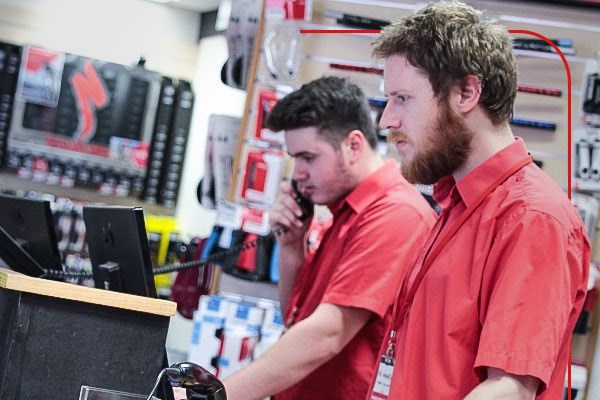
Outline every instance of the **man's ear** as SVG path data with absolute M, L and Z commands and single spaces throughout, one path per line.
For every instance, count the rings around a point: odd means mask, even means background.
M 349 133 L 347 137 L 344 141 L 344 146 L 349 160 L 354 160 L 360 156 L 364 150 L 364 147 L 366 143 L 366 139 L 363 133 L 359 130 L 354 130 Z
M 482 84 L 480 78 L 474 75 L 468 75 L 464 80 L 461 86 L 456 88 L 457 100 L 458 100 L 457 109 L 460 113 L 468 113 L 478 105 L 481 96 Z

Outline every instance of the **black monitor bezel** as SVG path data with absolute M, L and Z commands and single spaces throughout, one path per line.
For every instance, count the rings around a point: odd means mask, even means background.
M 100 265 L 109 262 L 114 262 L 118 264 L 122 287 L 122 292 L 135 295 L 156 298 L 157 296 L 143 211 L 141 207 L 98 205 L 85 205 L 83 209 L 83 218 L 85 223 L 88 246 L 94 278 L 95 287 L 104 288 Z M 112 233 L 112 243 L 107 238 L 106 233 L 107 227 Z
M 0 225 L 9 236 L 17 243 L 26 242 L 28 247 L 23 250 L 30 256 L 44 269 L 62 271 L 62 259 L 58 244 L 51 208 L 50 201 L 34 198 L 21 197 L 0 192 Z
M 45 273 L 44 269 L 19 245 L 17 241 L 0 226 L 0 259 L 12 270 L 33 277 L 43 277 Z

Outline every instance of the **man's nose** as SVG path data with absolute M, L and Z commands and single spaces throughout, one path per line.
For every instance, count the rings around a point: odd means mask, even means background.
M 396 129 L 400 128 L 401 123 L 400 118 L 398 114 L 393 112 L 390 107 L 388 102 L 382 113 L 381 117 L 379 121 L 379 127 L 382 129 Z
M 308 175 L 305 167 L 301 165 L 301 162 L 296 161 L 294 164 L 293 172 L 292 174 L 292 178 L 297 181 L 301 181 L 306 179 Z

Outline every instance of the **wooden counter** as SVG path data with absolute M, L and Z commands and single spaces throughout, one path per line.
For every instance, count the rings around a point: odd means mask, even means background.
M 0 400 L 31 400 L 35 399 L 56 400 L 77 399 L 82 385 L 140 394 L 149 394 L 165 361 L 165 343 L 170 317 L 175 313 L 176 305 L 172 302 L 112 292 L 65 283 L 34 278 L 3 269 L 0 273 Z
M 176 311 L 176 303 L 169 301 L 115 292 L 61 282 L 42 279 L 34 278 L 0 267 L 0 288 L 2 288 L 70 300 L 78 301 L 112 307 L 170 317 L 174 315 Z

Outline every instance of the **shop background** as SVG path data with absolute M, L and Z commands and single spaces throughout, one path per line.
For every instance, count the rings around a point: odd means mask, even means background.
M 208 119 L 211 114 L 224 114 L 242 118 L 246 97 L 245 91 L 226 86 L 220 81 L 221 68 L 228 56 L 226 39 L 222 34 L 200 39 L 200 12 L 139 0 L 0 0 L 0 40 L 17 44 L 34 44 L 52 49 L 122 64 L 136 64 L 140 56 L 146 57 L 146 67 L 162 74 L 191 81 L 196 97 L 178 203 L 175 211 L 178 227 L 183 235 L 207 236 L 215 222 L 215 212 L 199 206 L 196 195 L 196 187 L 204 173 L 204 155 Z M 569 10 L 540 2 L 512 1 L 482 1 L 466 1 L 477 7 L 502 14 L 600 26 L 600 8 L 580 8 Z M 189 345 L 191 322 L 174 316 L 167 346 L 185 355 Z M 565 71 L 544 69 L 548 65 L 540 61 L 540 81 L 566 89 L 566 83 L 557 79 Z M 585 41 L 574 29 L 569 36 L 574 39 L 579 52 L 580 48 L 600 50 L 600 33 L 592 40 Z M 590 376 L 591 384 L 588 399 L 600 399 L 600 376 Z M 564 161 L 546 160 L 549 167 L 556 163 L 561 164 L 552 170 L 559 176 L 557 180 L 564 182 L 567 173 Z M 375 3 L 371 1 L 323 1 L 331 9 L 342 3 L 354 3 L 359 14 L 363 3 Z M 574 70 L 573 90 L 579 93 L 581 85 L 581 65 Z M 572 106 L 573 120 L 577 120 L 580 107 L 579 100 L 574 98 Z M 595 373 L 600 374 L 600 357 L 595 357 Z M 521 29 L 539 30 L 525 22 Z M 567 153 L 566 145 L 559 144 L 559 148 L 553 147 L 551 151 L 559 149 Z M 401 0 L 388 3 L 416 3 Z M 556 121 L 563 117 L 552 116 Z

